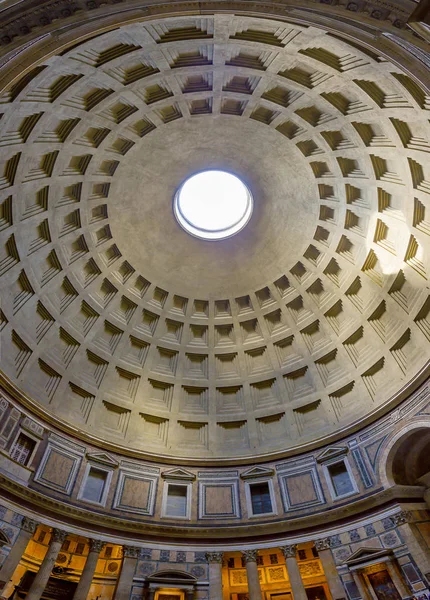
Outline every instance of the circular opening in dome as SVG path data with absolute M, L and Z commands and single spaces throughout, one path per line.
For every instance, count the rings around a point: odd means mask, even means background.
M 174 214 L 181 227 L 191 235 L 207 240 L 220 240 L 234 235 L 243 229 L 250 219 L 253 208 L 252 196 L 246 185 L 236 176 L 228 172 L 217 170 L 208 170 L 196 174 L 188 178 L 177 191 L 174 198 Z

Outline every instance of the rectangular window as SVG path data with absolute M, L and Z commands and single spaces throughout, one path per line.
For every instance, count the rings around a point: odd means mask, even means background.
M 167 516 L 183 517 L 187 517 L 187 486 L 181 485 L 169 484 L 167 493 L 166 512 Z
M 274 565 L 278 564 L 278 555 L 276 554 L 270 554 L 270 564 L 272 565 Z
M 227 562 L 228 568 L 232 569 L 235 568 L 235 563 L 234 558 L 229 558 Z
M 46 536 L 46 532 L 44 531 L 40 531 L 37 538 L 37 541 L 42 544 L 44 543 Z
M 83 555 L 85 547 L 85 543 L 77 543 L 75 553 L 79 555 Z
M 344 462 L 343 461 L 327 466 L 330 477 L 336 496 L 343 496 L 354 492 L 354 487 L 352 482 L 348 471 Z
M 112 556 L 112 552 L 113 548 L 110 546 L 106 546 L 104 553 L 105 558 L 111 558 Z
M 298 554 L 299 560 L 306 560 L 306 551 L 302 549 L 300 549 L 299 551 L 298 549 Z
M 82 494 L 82 499 L 88 500 L 92 502 L 101 503 L 105 489 L 106 482 L 107 478 L 107 472 L 93 467 L 91 467 L 89 471 L 87 476 Z
M 36 441 L 22 433 L 21 432 L 13 445 L 10 452 L 10 457 L 17 462 L 24 466 L 28 464 L 36 445 Z
M 312 547 L 312 553 L 314 558 L 318 558 L 319 556 L 318 550 L 314 547 Z
M 252 511 L 254 515 L 269 513 L 273 513 L 269 485 L 267 482 L 260 483 L 250 484 L 250 488 Z
M 259 566 L 264 566 L 263 557 L 264 556 L 257 556 L 256 563 Z

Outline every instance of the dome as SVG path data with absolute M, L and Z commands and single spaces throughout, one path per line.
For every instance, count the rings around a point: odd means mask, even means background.
M 94 442 L 162 458 L 219 459 L 274 456 L 327 441 L 379 415 L 398 402 L 400 391 L 413 381 L 428 359 L 428 267 L 429 127 L 426 95 L 400 67 L 369 48 L 354 46 L 326 29 L 254 16 L 219 15 L 162 17 L 127 24 L 78 43 L 32 68 L 3 94 L 0 133 L 2 168 L 2 368 L 10 384 L 21 391 L 24 403 L 64 429 L 73 428 Z M 171 208 L 176 192 L 189 176 L 207 170 L 224 170 L 242 179 L 253 197 L 253 211 L 248 223 L 236 235 L 217 241 L 198 239 L 184 231 Z
M 0 587 L 2 599 L 16 595 L 31 600 L 354 600 L 426 600 L 430 587 L 430 392 L 429 379 L 430 91 L 428 87 L 428 2 L 327 0 L 296 2 L 112 0 L 4 0 L 0 28 Z

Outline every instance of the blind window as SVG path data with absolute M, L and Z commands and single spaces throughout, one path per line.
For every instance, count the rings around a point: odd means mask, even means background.
M 328 467 L 328 469 L 333 487 L 337 496 L 342 496 L 346 494 L 350 493 L 354 491 L 353 485 L 351 480 L 347 469 L 344 462 L 339 462 Z
M 103 471 L 91 467 L 86 480 L 84 490 L 82 496 L 84 499 L 99 503 L 101 502 L 106 483 L 107 473 Z
M 182 485 L 178 485 L 170 484 L 168 487 L 167 499 L 166 508 L 166 513 L 168 516 L 185 517 L 187 516 L 187 487 Z

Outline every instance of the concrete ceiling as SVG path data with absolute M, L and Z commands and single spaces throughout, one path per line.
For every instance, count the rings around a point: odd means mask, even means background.
M 0 188 L 2 252 L 0 263 L 2 367 L 7 377 L 49 414 L 69 422 L 86 434 L 157 455 L 214 457 L 267 455 L 332 435 L 375 412 L 418 373 L 428 359 L 429 339 L 428 251 L 430 230 L 429 97 L 394 64 L 349 45 L 317 27 L 220 14 L 206 17 L 172 17 L 122 26 L 48 60 L 1 97 L 0 146 Z M 250 223 L 236 237 L 220 242 L 205 242 L 191 237 L 179 227 L 172 213 L 172 195 L 188 174 L 215 166 L 242 176 L 254 195 L 255 207 Z

